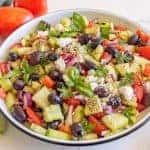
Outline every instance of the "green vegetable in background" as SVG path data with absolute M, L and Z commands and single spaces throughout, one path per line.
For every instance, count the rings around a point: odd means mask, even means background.
M 120 80 L 120 86 L 129 85 L 130 85 L 134 82 L 134 78 L 133 73 L 126 73 L 124 77 Z
M 59 89 L 59 90 L 64 98 L 67 98 L 72 97 L 72 92 L 70 88 L 63 87 Z
M 78 32 L 70 31 L 66 31 L 62 33 L 61 37 L 76 37 L 77 33 Z
M 85 119 L 81 122 L 83 128 L 86 133 L 88 133 L 92 132 L 92 131 L 94 128 L 94 126 L 89 122 Z
M 111 33 L 111 27 L 110 23 L 106 22 L 104 22 L 100 24 L 100 28 L 101 36 L 105 38 L 108 38 L 110 33 Z
M 38 30 L 45 31 L 50 29 L 50 24 L 48 24 L 48 23 L 44 21 L 40 21 L 36 28 Z
M 101 77 L 106 77 L 106 76 L 108 73 L 108 69 L 102 65 L 100 65 L 96 71 L 96 76 Z

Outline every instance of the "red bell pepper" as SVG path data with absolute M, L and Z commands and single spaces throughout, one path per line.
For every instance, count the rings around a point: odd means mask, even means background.
M 138 52 L 140 56 L 144 57 L 150 60 L 150 46 L 140 46 L 142 47 L 138 47 L 137 52 Z
M 150 36 L 146 33 L 141 30 L 137 30 L 137 34 L 142 41 L 144 42 L 148 42 L 148 41 L 150 38 Z
M 46 76 L 43 77 L 42 82 L 43 84 L 49 88 L 53 88 L 55 84 L 55 80 L 54 82 L 50 77 L 46 75 Z
M 145 108 L 145 106 L 139 103 L 138 102 L 137 109 L 139 112 L 140 112 L 144 110 Z
M 107 127 L 103 124 L 98 121 L 95 117 L 91 115 L 92 116 L 89 116 L 88 120 L 90 120 L 88 121 L 94 125 L 94 131 L 97 135 L 101 135 L 101 132 L 107 130 Z
M 138 103 L 141 103 L 144 96 L 144 86 L 143 86 L 141 78 L 140 79 L 139 75 L 135 74 L 134 77 L 134 82 L 133 87 L 135 94 L 137 98 Z
M 104 52 L 102 56 L 101 57 L 102 62 L 105 64 L 111 61 L 112 57 L 112 55 L 107 52 Z
M 144 70 L 143 75 L 144 73 L 144 76 L 150 77 L 150 64 L 146 64 Z
M 1 62 L 3 63 L 0 63 L 0 72 L 3 74 L 7 74 L 10 70 L 10 64 L 5 62 Z
M 0 90 L 0 98 L 4 98 L 3 99 L 6 97 L 6 93 L 1 87 Z
M 26 106 L 26 110 L 27 116 L 28 116 L 30 121 L 41 126 L 43 125 L 43 121 L 41 119 L 32 109 L 33 108 L 27 107 Z
M 75 107 L 79 105 L 80 105 L 80 100 L 72 98 L 69 98 L 64 101 L 64 102 L 69 105 L 73 105 Z

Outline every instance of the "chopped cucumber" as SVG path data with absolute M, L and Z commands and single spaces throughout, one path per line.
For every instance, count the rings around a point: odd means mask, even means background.
M 16 102 L 16 98 L 17 99 L 15 95 L 14 94 L 9 92 L 6 96 L 5 101 L 6 105 L 9 110 L 11 110 L 13 106 Z
M 58 139 L 67 140 L 71 140 L 71 135 L 68 134 L 64 132 L 52 129 L 49 128 L 46 134 L 46 136 Z
M 43 109 L 49 105 L 48 96 L 50 93 L 50 92 L 48 88 L 44 86 L 45 87 L 43 87 L 38 91 L 34 94 L 32 98 L 34 102 L 35 102 L 38 107 Z
M 36 124 L 32 123 L 30 127 L 31 129 L 32 130 L 42 135 L 45 135 L 47 130 L 44 128 Z
M 84 110 L 83 106 L 77 106 L 74 112 L 73 119 L 74 124 L 75 123 L 80 122 L 83 120 L 84 116 Z
M 43 117 L 44 115 L 44 120 L 47 122 L 51 122 L 57 120 L 63 120 L 64 118 L 64 117 L 61 110 L 60 105 L 56 104 L 58 105 L 51 105 L 48 107 L 44 108 Z
M 123 115 L 120 113 L 115 113 L 113 114 L 107 115 L 102 118 L 103 123 L 110 129 L 113 131 L 115 131 L 119 129 L 123 129 L 123 128 L 127 127 L 128 123 L 128 118 Z
M 102 106 L 100 100 L 97 96 L 94 96 L 94 97 L 87 100 L 86 103 L 84 112 L 86 116 L 92 115 L 93 114 L 98 113 L 103 111 L 102 108 Z
M 0 113 L 0 134 L 3 134 L 5 132 L 6 128 L 6 121 L 3 115 Z
M 12 90 L 13 89 L 12 84 L 12 83 L 9 79 L 1 78 L 0 81 L 0 86 L 6 91 Z
M 85 134 L 82 138 L 82 140 L 90 140 L 97 139 L 98 138 L 97 134 L 93 133 L 88 133 L 90 134 Z

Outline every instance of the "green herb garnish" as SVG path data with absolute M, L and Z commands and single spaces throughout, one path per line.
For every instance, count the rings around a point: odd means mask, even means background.
M 95 70 L 96 76 L 101 77 L 106 77 L 108 73 L 108 69 L 107 68 L 106 69 L 104 65 L 100 65 L 96 71 Z
M 84 119 L 81 124 L 82 124 L 82 126 L 85 132 L 87 133 L 91 133 L 94 128 L 94 126 L 89 122 L 85 119 Z
M 48 23 L 44 21 L 40 21 L 36 28 L 36 30 L 38 30 L 45 31 L 50 29 L 50 24 L 48 24 Z
M 61 93 L 63 97 L 63 98 L 67 98 L 72 97 L 72 90 L 69 88 L 63 87 L 58 89 Z

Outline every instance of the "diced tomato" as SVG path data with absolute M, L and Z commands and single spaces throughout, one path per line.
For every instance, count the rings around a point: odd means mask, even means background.
M 115 25 L 114 28 L 116 30 L 123 31 L 127 30 L 127 27 L 123 25 Z
M 142 82 L 141 78 L 136 72 L 134 75 L 134 85 L 137 85 L 142 86 L 143 85 Z
M 98 112 L 100 113 L 93 114 L 93 116 L 99 119 L 103 117 L 105 114 L 104 112 Z
M 1 62 L 3 63 L 0 63 L 0 70 L 2 74 L 7 74 L 10 70 L 10 64 L 5 62 Z
M 137 109 L 139 112 L 140 112 L 144 110 L 145 108 L 145 106 L 139 103 L 138 102 Z
M 80 100 L 72 98 L 69 98 L 64 101 L 64 102 L 69 105 L 73 105 L 75 107 L 79 105 L 80 105 Z
M 43 121 L 41 119 L 32 109 L 33 108 L 27 107 L 26 106 L 26 110 L 27 116 L 28 116 L 30 121 L 41 126 L 43 125 Z
M 150 46 L 140 46 L 142 47 L 138 47 L 137 51 L 140 55 L 141 56 L 142 56 L 150 60 Z
M 101 57 L 102 62 L 105 63 L 109 63 L 107 62 L 111 61 L 112 57 L 112 55 L 107 52 L 104 52 L 102 56 Z
M 69 134 L 71 134 L 71 130 L 70 126 L 65 124 L 61 124 L 59 127 L 59 130 L 63 132 L 65 132 Z
M 97 119 L 93 116 L 92 115 L 88 117 L 89 122 L 90 122 L 95 125 L 96 124 L 98 124 L 99 123 Z
M 46 75 L 46 76 L 43 77 L 42 82 L 43 84 L 49 88 L 53 88 L 55 84 L 55 81 L 50 78 L 50 77 Z
M 6 93 L 5 92 L 1 87 L 0 89 L 0 98 L 4 98 L 3 99 L 6 97 Z
M 148 77 L 150 77 L 150 64 L 146 64 L 144 70 L 143 74 Z
M 137 34 L 142 41 L 144 42 L 148 42 L 149 38 L 150 40 L 150 35 L 149 35 L 143 31 L 139 29 L 138 31 L 137 29 Z

